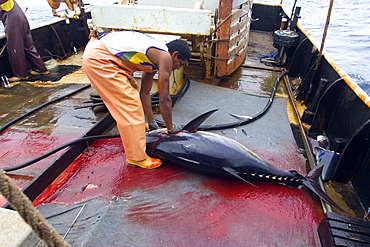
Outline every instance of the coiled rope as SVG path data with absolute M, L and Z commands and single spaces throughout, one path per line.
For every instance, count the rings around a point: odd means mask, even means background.
M 26 223 L 30 226 L 40 239 L 42 239 L 48 246 L 53 247 L 61 247 L 70 246 L 55 230 L 46 220 L 32 204 L 32 203 L 26 195 L 18 189 L 17 185 L 8 177 L 2 169 L 0 169 L 0 192 L 14 209 L 16 210 Z

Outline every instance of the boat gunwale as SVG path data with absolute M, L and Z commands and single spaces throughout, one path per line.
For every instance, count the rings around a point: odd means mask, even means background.
M 370 97 L 348 74 L 341 66 L 336 63 L 334 59 L 330 54 L 330 52 L 329 52 L 324 49 L 322 53 L 322 55 L 324 58 L 328 63 L 337 73 L 360 99 L 369 107 L 370 107 Z M 308 39 L 309 39 L 313 46 L 317 48 L 318 52 L 319 50 L 318 42 L 307 30 L 303 28 L 303 26 L 298 23 L 297 26 L 304 36 Z

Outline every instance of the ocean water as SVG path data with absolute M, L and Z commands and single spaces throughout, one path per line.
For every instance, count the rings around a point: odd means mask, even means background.
M 370 10 L 370 6 L 367 0 L 353 0 L 349 1 L 343 0 L 334 0 L 334 3 L 329 27 L 325 43 L 324 48 L 345 71 L 370 95 Z M 320 1 L 314 0 L 297 0 L 295 5 L 301 7 L 299 23 L 311 34 L 318 44 L 321 44 L 325 24 L 330 0 L 324 0 Z M 52 17 L 52 12 L 46 0 L 17 0 L 18 4 L 25 10 L 32 29 L 44 24 L 59 17 Z M 288 14 L 291 14 L 295 0 L 283 0 L 283 7 Z M 111 3 L 115 1 L 103 0 L 84 0 L 84 4 L 93 3 Z M 274 4 L 279 4 L 281 0 L 255 0 L 254 2 Z M 61 3 L 60 9 L 66 8 L 65 4 Z M 3 33 L 2 22 L 0 25 L 0 33 Z
M 327 36 L 324 44 L 324 48 L 336 62 L 341 67 L 370 95 L 370 6 L 368 0 L 353 0 L 349 1 L 343 0 L 334 0 Z M 327 17 L 330 0 L 297 0 L 295 5 L 301 7 L 300 18 L 298 22 L 311 34 L 319 46 L 321 44 L 325 25 Z M 295 0 L 283 0 L 283 7 L 286 13 L 291 15 Z M 280 0 L 261 0 L 257 2 L 273 4 L 280 3 Z

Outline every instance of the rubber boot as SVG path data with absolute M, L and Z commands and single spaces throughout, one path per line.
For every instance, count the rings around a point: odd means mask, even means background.
M 147 157 L 147 158 L 141 161 L 126 160 L 129 165 L 134 166 L 140 167 L 146 169 L 154 169 L 159 167 L 160 165 L 161 167 L 162 162 L 161 160 L 156 158 L 152 158 L 148 156 Z

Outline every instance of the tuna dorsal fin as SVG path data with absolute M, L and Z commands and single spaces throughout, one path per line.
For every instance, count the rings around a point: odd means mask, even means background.
M 199 116 L 194 119 L 185 125 L 182 129 L 182 131 L 192 132 L 196 132 L 199 126 L 211 115 L 219 109 L 214 109 Z

